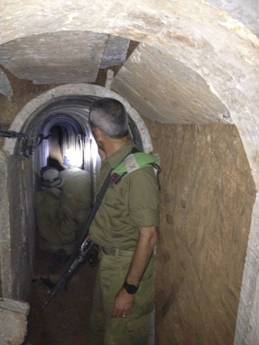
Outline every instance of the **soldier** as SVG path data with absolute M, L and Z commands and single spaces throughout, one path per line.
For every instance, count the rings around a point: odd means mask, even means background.
M 125 175 L 116 185 L 112 185 L 108 188 L 103 201 L 90 228 L 90 238 L 101 247 L 101 256 L 94 295 L 91 319 L 91 345 L 144 345 L 148 344 L 151 313 L 153 309 L 154 289 L 154 248 L 157 237 L 157 228 L 159 224 L 159 193 L 157 181 L 154 170 L 151 166 L 145 166 Z M 97 189 L 99 189 L 110 170 L 125 160 L 128 155 L 133 152 L 134 146 L 128 136 L 128 119 L 123 105 L 117 100 L 105 98 L 95 102 L 90 111 L 89 120 L 92 130 L 103 159 Z
M 47 251 L 55 252 L 59 250 L 62 246 L 62 238 L 59 231 L 60 225 L 60 196 L 62 183 L 62 179 L 58 170 L 52 167 L 45 167 L 41 169 L 40 175 L 39 188 L 36 194 L 36 205 L 37 223 L 39 232 L 40 248 Z
M 84 170 L 77 168 L 66 169 L 60 172 L 58 169 L 51 167 L 45 167 L 41 170 L 40 189 L 36 194 L 37 206 L 37 222 L 39 231 L 40 243 L 41 249 L 56 253 L 60 253 L 64 252 L 64 256 L 69 255 L 74 251 L 74 247 L 77 241 L 80 237 L 83 226 L 87 218 L 91 205 L 91 183 L 89 174 Z
M 85 223 L 91 208 L 91 182 L 89 173 L 82 169 L 76 168 L 68 168 L 61 172 L 60 174 L 62 178 L 63 182 L 61 189 L 60 200 L 60 231 L 63 241 L 66 245 L 66 252 L 71 255 L 74 250 L 74 247 L 81 235 Z

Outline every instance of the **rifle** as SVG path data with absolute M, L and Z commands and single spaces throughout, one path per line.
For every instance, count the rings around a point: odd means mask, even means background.
M 111 182 L 111 178 L 113 169 L 111 169 L 101 187 L 96 197 L 95 202 L 89 215 L 85 225 L 85 231 L 80 241 L 79 240 L 79 245 L 72 256 L 65 268 L 63 273 L 52 290 L 49 291 L 49 295 L 45 302 L 41 308 L 43 312 L 47 306 L 56 294 L 67 285 L 67 283 L 74 273 L 79 267 L 80 265 L 91 257 L 92 250 L 98 246 L 88 239 L 89 228 L 101 204 L 105 194 Z
M 68 282 L 80 265 L 91 258 L 93 251 L 98 246 L 91 241 L 86 238 L 85 239 L 82 243 L 79 249 L 79 251 L 76 251 L 65 267 L 63 273 L 56 284 L 53 288 L 54 289 L 49 290 L 48 297 L 44 303 L 41 308 L 41 311 L 44 311 L 47 306 L 59 291 L 65 288 Z
M 28 136 L 28 135 L 24 133 L 20 132 L 13 131 L 9 130 L 6 130 L 0 129 L 0 137 L 15 138 L 26 138 L 27 140 Z
M 32 155 L 34 149 L 42 143 L 42 141 L 48 139 L 50 135 L 46 136 L 45 137 L 42 133 L 34 137 L 22 132 L 18 132 L 10 130 L 4 130 L 0 128 L 0 137 L 2 137 L 12 139 L 17 139 L 21 140 L 22 146 L 21 145 L 21 150 L 22 154 L 26 157 L 28 157 Z

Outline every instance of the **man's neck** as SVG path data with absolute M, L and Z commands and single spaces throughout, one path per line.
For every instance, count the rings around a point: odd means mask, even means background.
M 120 139 L 115 139 L 109 140 L 104 143 L 104 150 L 107 158 L 114 154 L 114 153 L 118 151 L 126 144 L 130 142 L 128 138 L 128 137 Z

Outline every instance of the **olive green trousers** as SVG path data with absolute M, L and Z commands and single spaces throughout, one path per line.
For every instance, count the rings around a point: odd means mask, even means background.
M 90 323 L 91 333 L 91 338 L 89 344 L 94 345 L 148 345 L 151 315 L 153 310 L 154 298 L 154 257 L 152 257 L 144 275 L 138 290 L 135 295 L 133 311 L 125 318 L 113 318 L 112 314 L 115 296 L 121 288 L 123 284 L 128 271 L 132 256 L 132 252 L 129 256 L 119 256 L 102 254 L 96 281 L 96 284 L 94 292 L 93 305 Z

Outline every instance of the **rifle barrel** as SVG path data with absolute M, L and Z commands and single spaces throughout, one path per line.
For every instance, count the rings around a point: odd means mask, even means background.
M 28 137 L 25 133 L 19 132 L 8 130 L 6 130 L 0 129 L 0 137 L 15 138 L 28 138 Z
M 80 250 L 73 256 L 67 265 L 66 268 L 54 287 L 53 288 L 53 289 L 49 291 L 49 295 L 48 297 L 42 306 L 41 309 L 42 313 L 46 308 L 47 306 L 58 292 L 65 287 L 70 278 L 72 277 L 74 273 L 83 261 L 84 262 L 88 258 L 90 251 L 91 250 L 93 246 L 93 242 L 89 241 L 85 239 L 82 244 L 81 246 L 83 249 L 82 251 Z M 83 244 L 85 243 L 87 244 L 84 248 Z

